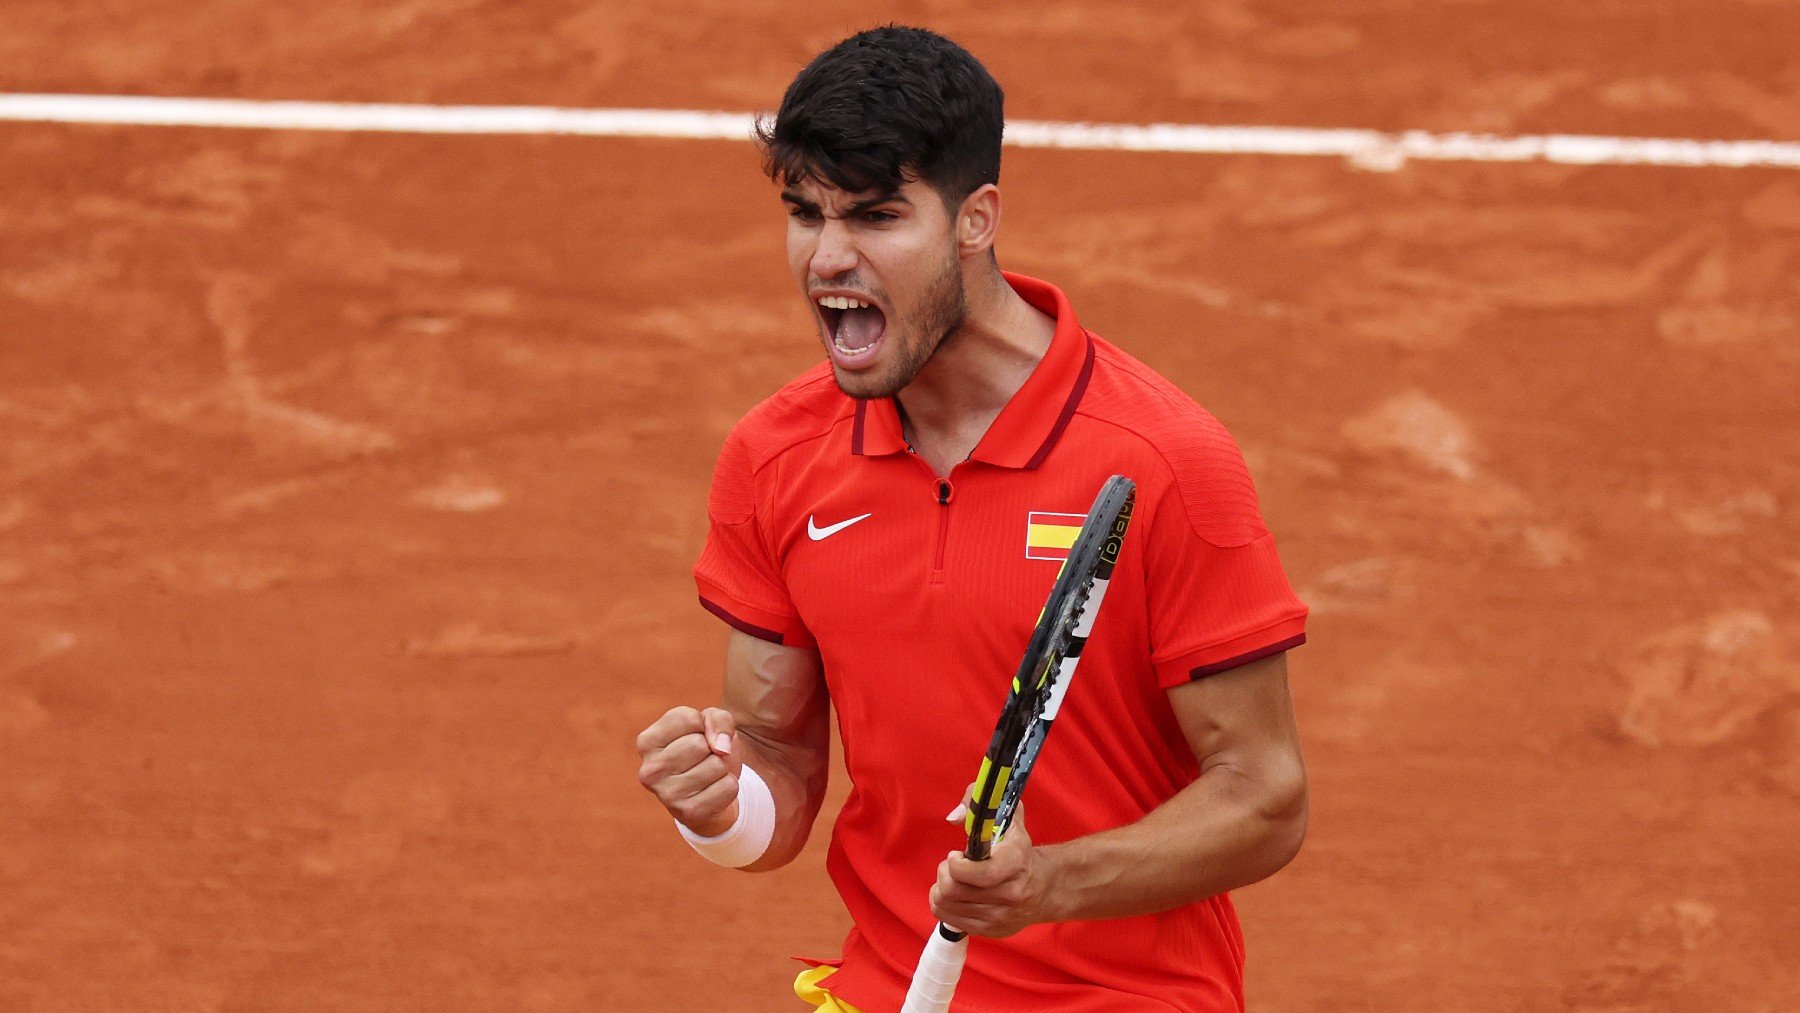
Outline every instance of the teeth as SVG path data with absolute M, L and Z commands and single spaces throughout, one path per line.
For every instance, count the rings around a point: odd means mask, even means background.
M 854 298 L 838 296 L 823 296 L 816 301 L 823 307 L 839 310 L 845 310 L 853 308 L 870 308 L 870 304 Z

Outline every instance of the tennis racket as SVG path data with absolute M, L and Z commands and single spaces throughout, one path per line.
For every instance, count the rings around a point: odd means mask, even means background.
M 1032 768 L 1066 693 L 1110 581 L 1132 514 L 1136 487 L 1130 479 L 1116 475 L 1106 481 L 1086 517 L 1034 629 L 980 767 L 965 823 L 968 836 L 964 855 L 973 860 L 985 860 L 1010 825 Z M 945 1013 L 965 964 L 968 936 L 940 923 L 930 934 L 900 1013 Z

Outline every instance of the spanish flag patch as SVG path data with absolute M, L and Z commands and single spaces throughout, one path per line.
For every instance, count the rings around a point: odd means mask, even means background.
M 1028 513 L 1025 556 L 1029 559 L 1055 560 L 1059 561 L 1067 559 L 1086 515 L 1078 514 L 1033 511 Z

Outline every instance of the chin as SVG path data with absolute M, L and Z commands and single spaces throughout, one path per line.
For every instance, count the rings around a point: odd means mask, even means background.
M 889 397 L 899 392 L 900 386 L 892 383 L 890 378 L 863 371 L 851 372 L 833 364 L 834 379 L 841 391 L 852 398 L 867 400 Z

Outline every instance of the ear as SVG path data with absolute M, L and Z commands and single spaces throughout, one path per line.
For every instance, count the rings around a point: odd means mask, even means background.
M 984 184 L 965 198 L 958 209 L 955 226 L 959 257 L 966 258 L 986 253 L 995 243 L 1001 218 L 1001 199 L 998 187 L 992 184 Z

